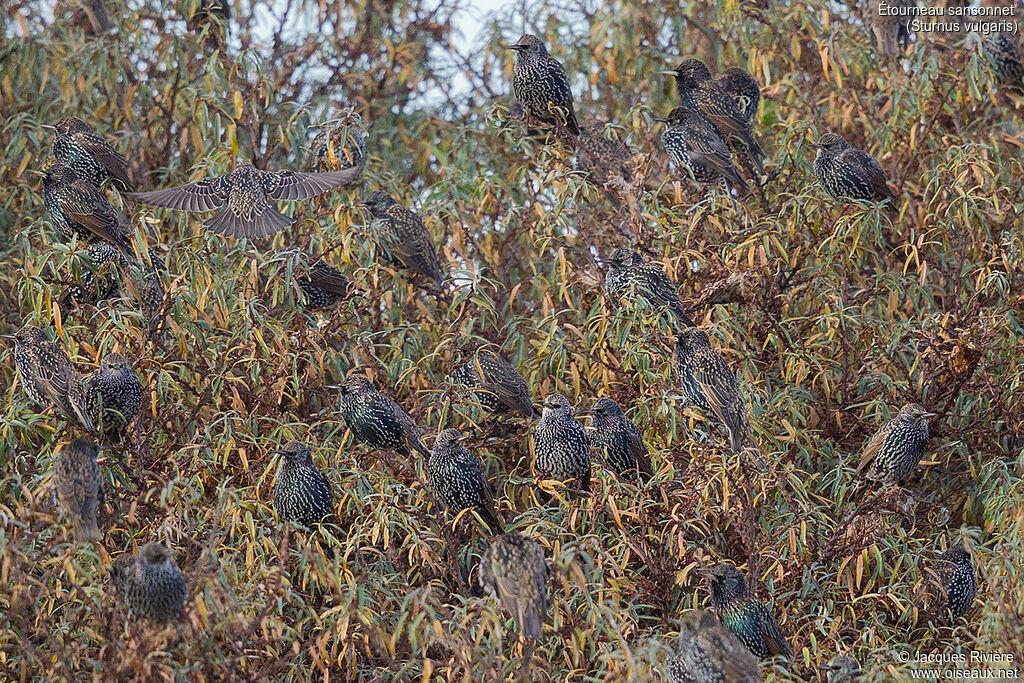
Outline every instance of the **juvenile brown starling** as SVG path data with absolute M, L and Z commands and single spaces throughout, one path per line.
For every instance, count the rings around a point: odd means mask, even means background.
M 70 167 L 58 164 L 44 171 L 29 171 L 42 177 L 42 192 L 44 205 L 49 219 L 68 241 L 76 237 L 87 243 L 103 240 L 117 247 L 127 256 L 134 256 L 131 240 L 135 230 L 128 219 L 113 207 L 92 183 L 79 177 Z
M 558 394 L 551 394 L 545 400 L 541 419 L 535 427 L 534 436 L 535 470 L 542 478 L 563 481 L 574 480 L 576 486 L 585 491 L 590 491 L 591 467 L 590 445 L 587 434 L 582 424 L 575 418 L 572 407 L 566 397 Z
M 861 680 L 863 675 L 859 663 L 852 657 L 848 655 L 836 654 L 827 665 L 824 665 L 818 668 L 826 672 L 827 683 L 856 683 Z
M 616 474 L 625 478 L 635 480 L 638 476 L 644 481 L 648 480 L 652 474 L 650 458 L 640 430 L 623 412 L 619 405 L 611 398 L 603 397 L 596 400 L 593 406 L 588 412 L 592 417 L 592 427 L 591 444 L 604 452 L 606 465 Z
M 757 174 L 763 174 L 764 170 L 761 161 L 764 155 L 760 147 L 753 136 L 748 119 L 731 95 L 719 87 L 712 78 L 711 73 L 702 61 L 691 58 L 682 61 L 675 70 L 660 72 L 664 75 L 671 75 L 675 77 L 680 103 L 684 107 L 700 112 L 714 127 L 723 141 L 729 143 L 734 139 L 739 142 Z
M 141 407 L 143 388 L 140 380 L 123 356 L 117 353 L 110 353 L 102 358 L 99 368 L 85 379 L 86 388 L 89 395 L 89 410 L 90 418 L 104 433 L 120 436 L 139 412 Z
M 578 169 L 587 175 L 590 181 L 601 188 L 613 178 L 621 178 L 627 185 L 633 178 L 632 157 L 624 142 L 616 137 L 608 137 L 605 124 L 591 121 L 582 127 L 577 142 L 576 160 Z
M 470 354 L 460 354 L 458 364 L 450 374 L 451 380 L 471 388 L 478 401 L 489 411 L 499 414 L 517 412 L 528 418 L 532 418 L 536 413 L 532 400 L 532 394 L 524 378 L 512 365 L 488 348 L 483 347 Z
M 716 75 L 715 82 L 719 88 L 732 96 L 738 107 L 746 118 L 748 124 L 752 124 L 758 109 L 761 95 L 759 83 L 751 74 L 739 67 L 731 67 Z
M 224 208 L 203 224 L 215 233 L 237 238 L 267 237 L 291 225 L 293 219 L 278 211 L 270 204 L 270 200 L 285 201 L 303 200 L 326 192 L 355 180 L 360 172 L 354 168 L 324 173 L 279 172 L 263 171 L 248 163 L 242 162 L 230 173 L 158 191 L 128 194 L 141 203 L 192 212 L 206 212 Z
M 304 443 L 294 440 L 289 442 L 276 452 L 285 458 L 275 483 L 273 506 L 280 518 L 307 527 L 312 527 L 319 524 L 333 513 L 334 509 L 330 483 L 326 477 L 313 462 L 310 448 Z
M 872 202 L 880 202 L 888 199 L 894 209 L 897 198 L 887 183 L 887 176 L 877 160 L 851 145 L 836 133 L 826 133 L 812 146 L 817 148 L 814 164 L 815 173 L 821 187 L 833 198 L 840 201 L 850 200 Z
M 580 131 L 575 112 L 568 77 L 562 64 L 550 56 L 542 40 L 533 34 L 524 34 L 510 49 L 516 51 L 516 55 L 512 81 L 513 93 L 529 117 L 556 127 L 564 125 L 573 136 L 578 136 Z
M 1016 37 L 1012 33 L 994 32 L 985 36 L 981 42 L 981 51 L 988 63 L 995 80 L 1000 84 L 1019 91 L 1024 90 L 1024 57 Z
M 668 683 L 761 683 L 762 679 L 758 661 L 743 643 L 730 631 L 722 627 L 711 613 L 700 610 L 691 610 L 683 615 L 679 638 L 675 646 L 676 653 L 667 663 L 666 676 Z
M 121 189 L 134 190 L 135 184 L 132 178 L 127 160 L 105 139 L 89 125 L 80 119 L 73 117 L 66 117 L 59 120 L 56 125 L 43 125 L 42 127 L 54 131 L 52 150 L 58 164 L 72 169 L 77 177 L 99 188 L 106 179 L 113 179 Z
M 390 398 L 380 393 L 365 376 L 356 374 L 349 377 L 339 388 L 341 396 L 341 414 L 356 439 L 376 449 L 397 451 L 401 456 L 408 456 L 413 448 L 429 460 L 430 452 L 422 442 L 419 430 L 409 415 Z
M 305 276 L 298 277 L 296 281 L 304 296 L 304 307 L 309 311 L 333 306 L 348 297 L 352 291 L 352 285 L 341 272 L 321 259 L 317 259 L 309 269 Z
M 693 327 L 694 323 L 685 312 L 685 307 L 680 299 L 676 286 L 659 265 L 647 261 L 640 253 L 633 249 L 620 247 L 605 262 L 608 266 L 605 281 L 606 292 L 614 299 L 627 298 L 638 296 L 653 308 L 667 307 L 681 324 Z
M 393 264 L 412 270 L 434 281 L 439 287 L 443 286 L 444 275 L 433 239 L 421 218 L 415 212 L 400 205 L 389 194 L 375 190 L 364 203 L 372 215 L 371 227 L 376 241 L 385 252 L 386 259 Z
M 54 466 L 53 481 L 62 512 L 71 521 L 75 540 L 82 543 L 97 542 L 102 538 L 97 523 L 97 512 L 103 503 L 104 495 L 103 479 L 96 461 L 98 450 L 96 444 L 86 437 L 78 437 L 63 448 Z
M 173 557 L 175 553 L 160 543 L 150 542 L 143 546 L 136 557 L 131 557 L 126 553 L 118 556 L 111 571 L 112 585 L 132 616 L 160 623 L 164 623 L 176 618 L 183 608 L 187 593 L 185 581 Z
M 89 395 L 85 384 L 76 371 L 68 355 L 48 338 L 47 334 L 39 327 L 27 325 L 15 335 L 3 335 L 15 341 L 14 357 L 16 362 L 19 380 L 31 399 L 45 408 L 55 404 L 69 420 L 79 422 L 87 431 L 94 432 L 95 427 L 89 415 Z
M 479 574 L 481 585 L 497 597 L 514 618 L 524 638 L 536 641 L 542 637 L 542 626 L 547 610 L 547 583 L 549 569 L 540 546 L 532 540 L 514 533 L 495 536 L 481 560 Z
M 767 607 L 750 593 L 743 574 L 734 566 L 727 564 L 719 564 L 711 573 L 711 603 L 720 623 L 739 638 L 756 657 L 763 659 L 778 655 L 790 658 L 790 648 L 778 623 Z
M 449 428 L 444 430 L 438 435 L 427 463 L 428 482 L 433 493 L 450 512 L 457 514 L 463 510 L 473 508 L 493 531 L 499 533 L 503 532 L 503 525 L 496 511 L 492 492 L 486 478 L 482 463 L 461 443 L 466 437 L 456 429 Z
M 876 432 L 864 447 L 858 469 L 867 479 L 885 484 L 898 484 L 910 475 L 924 456 L 929 438 L 928 419 L 936 414 L 926 411 L 919 403 L 905 404 L 893 419 Z
M 968 612 L 973 605 L 977 590 L 977 579 L 970 553 L 961 545 L 957 545 L 942 553 L 939 557 L 940 579 L 945 598 L 944 616 L 947 624 L 953 624 Z
M 359 124 L 358 118 L 350 112 L 323 126 L 313 140 L 310 147 L 310 160 L 313 168 L 324 171 L 337 171 L 356 168 L 361 175 L 368 157 L 365 133 Z
M 701 113 L 686 107 L 675 107 L 666 118 L 657 117 L 653 119 L 667 124 L 660 137 L 662 145 L 669 157 L 672 167 L 681 171 L 698 183 L 708 185 L 730 184 L 745 192 L 748 187 L 735 168 L 728 148 L 713 125 Z

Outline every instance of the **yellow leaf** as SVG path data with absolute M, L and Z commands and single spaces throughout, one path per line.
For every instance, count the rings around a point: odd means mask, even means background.
M 236 90 L 233 97 L 234 107 L 234 118 L 237 119 L 241 118 L 243 107 L 243 101 L 240 92 Z

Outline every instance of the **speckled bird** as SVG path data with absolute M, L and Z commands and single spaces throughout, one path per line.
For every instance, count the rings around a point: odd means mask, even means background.
M 841 654 L 837 654 L 830 660 L 828 664 L 820 666 L 819 669 L 825 671 L 827 683 L 856 683 L 861 680 L 863 675 L 859 664 L 852 656 Z
M 692 610 L 683 614 L 679 637 L 675 646 L 675 654 L 667 661 L 666 678 L 668 683 L 761 683 L 762 679 L 758 661 L 744 644 L 730 631 L 721 626 L 713 614 L 702 610 Z
M 592 445 L 603 451 L 607 466 L 618 475 L 628 479 L 636 479 L 638 475 L 644 482 L 651 477 L 652 471 L 650 458 L 640 430 L 623 412 L 619 405 L 611 398 L 603 397 L 596 400 L 591 409 L 587 412 L 592 418 L 592 428 L 591 441 Z
M 581 128 L 581 132 L 577 140 L 576 160 L 577 168 L 586 175 L 591 182 L 601 187 L 614 178 L 620 178 L 627 184 L 631 182 L 633 177 L 632 156 L 625 143 L 616 136 L 608 137 L 606 124 L 590 121 Z
M 457 429 L 447 428 L 440 433 L 434 443 L 432 452 L 427 462 L 427 478 L 431 489 L 440 502 L 454 515 L 468 508 L 474 508 L 493 532 L 499 533 L 503 532 L 503 525 L 496 511 L 492 491 L 487 481 L 481 461 L 461 443 L 466 437 Z
M 365 376 L 356 374 L 351 376 L 339 387 L 341 398 L 340 412 L 356 439 L 376 449 L 395 451 L 406 457 L 413 448 L 426 458 L 430 458 L 430 452 L 423 443 L 418 429 L 409 415 L 392 399 L 379 392 Z
M 768 608 L 749 592 L 744 575 L 734 565 L 720 564 L 710 573 L 711 603 L 720 623 L 739 638 L 756 657 L 763 659 L 778 655 L 790 657 L 790 648 L 778 623 Z
M 279 518 L 307 527 L 312 527 L 320 523 L 334 512 L 330 481 L 313 462 L 310 448 L 300 441 L 294 440 L 287 443 L 276 452 L 282 455 L 284 460 L 275 482 L 273 505 Z
M 107 242 L 97 241 L 88 245 L 87 254 L 83 259 L 87 267 L 81 274 L 80 280 L 68 286 L 61 296 L 61 303 L 67 307 L 86 305 L 97 305 L 101 302 L 118 296 L 121 290 L 120 270 L 127 266 L 127 258 Z
M 706 65 L 698 59 L 691 58 L 682 61 L 675 70 L 660 72 L 664 75 L 671 75 L 675 77 L 680 104 L 685 107 L 698 111 L 713 125 L 722 140 L 729 144 L 733 139 L 738 142 L 757 174 L 764 174 L 762 160 L 764 155 L 753 135 L 747 117 L 730 94 L 720 88 L 713 79 Z
M 53 482 L 62 513 L 71 521 L 75 540 L 82 543 L 97 542 L 102 538 L 97 522 L 97 513 L 104 500 L 103 478 L 96 460 L 98 452 L 96 444 L 88 437 L 78 437 L 61 449 L 59 456 L 54 465 Z
M 90 243 L 100 240 L 113 244 L 127 256 L 134 256 L 131 240 L 135 230 L 129 220 L 109 203 L 104 195 L 90 182 L 81 178 L 69 167 L 59 164 L 42 171 L 29 171 L 42 177 L 42 194 L 45 209 L 50 220 L 67 241 L 77 236 L 79 240 Z
M 89 395 L 85 384 L 75 369 L 68 355 L 54 343 L 50 341 L 45 331 L 38 327 L 27 325 L 15 335 L 3 335 L 15 341 L 14 355 L 20 383 L 33 401 L 45 408 L 55 404 L 68 419 L 79 423 L 89 432 L 95 431 L 95 427 L 89 415 Z
M 320 171 L 339 171 L 355 168 L 361 174 L 365 167 L 368 156 L 365 132 L 360 125 L 358 117 L 349 111 L 337 119 L 322 126 L 312 141 L 309 154 L 311 166 Z
M 1004 32 L 994 32 L 985 36 L 980 42 L 981 52 L 987 61 L 994 78 L 1000 84 L 1019 91 L 1024 91 L 1024 56 L 1017 39 L 1013 34 Z
M 977 581 L 975 569 L 969 552 L 963 546 L 959 545 L 951 548 L 940 555 L 938 559 L 939 576 L 945 599 L 943 614 L 947 623 L 952 624 L 961 618 L 972 608 L 977 591 Z
M 588 436 L 582 424 L 575 418 L 573 410 L 567 398 L 558 394 L 550 394 L 545 400 L 541 419 L 537 424 L 534 431 L 535 470 L 541 478 L 563 481 L 573 480 L 576 486 L 585 491 L 590 491 L 591 467 L 590 446 Z
M 389 195 L 380 191 L 375 191 L 369 195 L 364 205 L 372 215 L 371 227 L 375 240 L 385 252 L 385 258 L 391 263 L 411 270 L 435 282 L 439 288 L 443 286 L 444 275 L 433 238 L 418 214 L 402 206 Z
M 521 103 L 528 117 L 558 127 L 563 125 L 574 136 L 578 136 L 580 131 L 575 112 L 568 77 L 562 64 L 550 56 L 542 40 L 534 34 L 524 34 L 517 42 L 508 48 L 516 52 L 512 83 L 513 92 L 517 101 Z M 564 114 L 557 113 L 553 108 L 564 110 Z
M 207 229 L 219 234 L 237 238 L 257 238 L 268 237 L 291 225 L 293 220 L 273 207 L 269 201 L 292 201 L 308 199 L 354 181 L 360 173 L 355 168 L 324 173 L 281 172 L 263 171 L 244 161 L 230 173 L 166 189 L 128 195 L 142 203 L 191 212 L 207 212 L 220 209 L 218 213 L 204 223 Z
M 495 596 L 513 616 L 524 638 L 538 641 L 542 634 L 542 626 L 547 610 L 547 582 L 550 572 L 542 549 L 535 541 L 514 533 L 495 536 L 481 560 L 479 574 L 481 585 Z
M 897 198 L 888 184 L 885 172 L 876 159 L 849 144 L 844 138 L 834 133 L 826 133 L 813 145 L 817 150 L 814 162 L 814 168 L 819 184 L 830 196 L 839 201 L 850 201 L 879 202 L 889 199 L 890 207 L 895 208 Z
M 305 309 L 310 311 L 333 306 L 347 298 L 352 292 L 352 286 L 349 280 L 338 270 L 321 259 L 317 259 L 308 269 L 306 274 L 295 279 L 304 296 L 303 304 Z
M 874 434 L 863 449 L 858 469 L 867 479 L 885 484 L 898 484 L 908 477 L 916 468 L 920 460 L 924 457 L 929 437 L 928 419 L 936 414 L 927 411 L 920 404 L 912 403 L 903 406 L 897 415 Z
M 662 145 L 669 157 L 672 167 L 702 185 L 731 185 L 744 192 L 748 187 L 734 166 L 728 147 L 712 124 L 700 113 L 687 107 L 675 107 L 666 118 L 657 117 L 653 119 L 667 124 L 660 137 Z
M 526 381 L 513 366 L 492 350 L 484 347 L 470 353 L 459 353 L 456 365 L 448 377 L 454 382 L 469 387 L 481 405 L 491 412 L 504 415 L 516 412 L 528 418 L 536 416 L 532 394 Z
M 678 295 L 677 286 L 657 264 L 649 262 L 636 250 L 624 247 L 615 250 L 609 258 L 603 262 L 608 265 L 605 280 L 606 293 L 614 299 L 627 298 L 634 295 L 641 297 L 650 306 L 654 308 L 667 307 L 681 324 L 688 326 L 694 325 Z
M 98 188 L 108 179 L 112 179 L 121 189 L 134 190 L 135 186 L 127 159 L 93 128 L 82 120 L 74 117 L 64 117 L 54 125 L 46 125 L 42 127 L 54 131 L 52 146 L 53 154 L 58 163 L 73 170 L 76 176 Z
M 123 356 L 117 353 L 109 353 L 102 358 L 99 367 L 84 380 L 89 397 L 89 410 L 90 418 L 106 435 L 122 435 L 129 424 L 140 413 L 143 390 L 141 381 Z
M 121 600 L 132 616 L 160 623 L 165 623 L 177 617 L 183 608 L 187 593 L 185 581 L 174 559 L 175 553 L 161 543 L 151 542 L 143 546 L 136 557 L 126 553 L 117 557 L 111 572 L 111 583 Z
M 752 124 L 758 109 L 761 96 L 760 85 L 752 75 L 740 67 L 730 67 L 718 74 L 714 79 L 717 86 L 722 90 L 732 96 L 738 107 L 747 120 L 748 124 Z

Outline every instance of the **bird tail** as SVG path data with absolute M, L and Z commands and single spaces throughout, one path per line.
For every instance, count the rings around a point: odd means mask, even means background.
M 89 515 L 77 516 L 72 520 L 73 532 L 75 541 L 81 543 L 95 543 L 101 541 L 101 535 L 98 526 L 95 514 Z
M 426 447 L 418 435 L 411 435 L 408 440 L 409 444 L 425 458 L 429 459 L 431 455 L 430 451 Z

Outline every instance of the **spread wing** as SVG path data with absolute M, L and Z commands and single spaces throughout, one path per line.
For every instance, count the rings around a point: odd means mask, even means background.
M 270 173 L 266 174 L 266 190 L 269 197 L 275 200 L 297 200 L 306 199 L 329 191 L 337 187 L 349 184 L 359 177 L 362 169 L 354 167 L 338 171 L 314 173 L 292 172 Z
M 185 211 L 194 212 L 202 212 L 216 210 L 228 199 L 229 188 L 223 175 L 157 191 L 138 193 L 127 193 L 130 197 L 142 203 Z
M 91 132 L 76 133 L 77 140 L 88 153 L 105 169 L 115 178 L 121 182 L 128 190 L 134 190 L 135 184 L 131 176 L 127 160 L 103 138 L 98 134 Z

